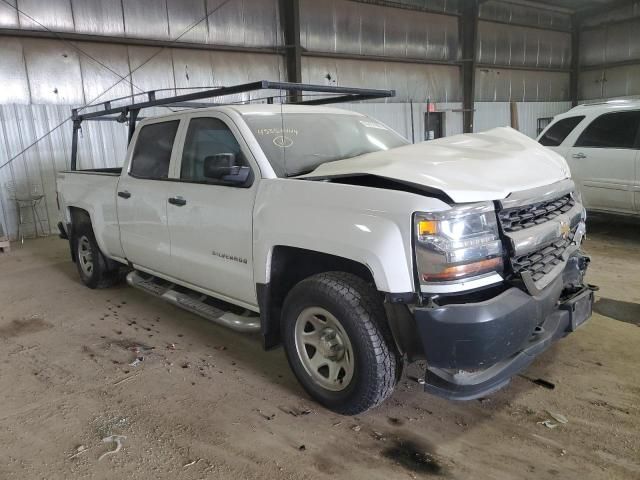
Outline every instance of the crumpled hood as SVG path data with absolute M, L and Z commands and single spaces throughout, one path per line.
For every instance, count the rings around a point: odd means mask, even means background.
M 509 127 L 502 127 L 475 134 L 463 134 L 372 153 L 322 164 L 312 172 L 296 178 L 332 177 L 368 174 L 429 187 L 443 191 L 456 203 L 497 200 L 507 197 L 511 192 L 525 190 L 554 183 L 570 176 L 566 161 L 559 155 L 523 134 Z

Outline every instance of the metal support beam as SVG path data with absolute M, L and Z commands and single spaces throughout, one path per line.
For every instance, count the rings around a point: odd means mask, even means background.
M 299 0 L 280 0 L 280 7 L 281 23 L 283 27 L 285 46 L 285 61 L 287 73 L 287 82 L 302 83 L 302 69 L 301 64 L 302 48 L 300 38 L 300 9 Z M 300 101 L 300 92 L 290 92 L 289 102 L 296 102 Z
M 462 63 L 461 72 L 463 91 L 463 133 L 469 133 L 473 132 L 474 101 L 475 89 L 476 49 L 476 44 L 478 24 L 478 13 L 479 9 L 477 0 L 468 0 L 462 4 L 462 14 L 459 18 L 459 28 L 461 35 L 462 57 Z
M 634 59 L 622 61 L 605 63 L 588 65 L 580 65 L 580 71 L 585 71 L 602 70 L 610 68 L 614 68 L 628 66 L 632 66 L 640 64 L 640 59 Z
M 72 136 L 71 157 L 70 170 L 76 170 L 77 166 L 78 139 L 79 132 L 81 128 L 81 121 L 77 117 L 77 112 L 75 109 L 73 112 L 73 127 Z
M 549 26 L 537 25 L 511 21 L 506 21 L 489 18 L 485 18 L 481 16 L 479 18 L 482 22 L 486 22 L 490 23 L 503 25 L 510 26 L 517 28 L 528 28 L 538 30 L 548 31 L 552 31 L 564 33 L 569 33 L 572 31 L 565 28 Z
M 476 68 L 486 69 L 509 70 L 520 70 L 538 72 L 553 72 L 570 73 L 571 68 L 563 67 L 548 67 L 538 66 L 516 65 L 487 64 L 487 63 L 476 63 Z
M 573 14 L 572 19 L 571 48 L 571 60 L 570 83 L 570 90 L 569 95 L 573 107 L 578 106 L 580 62 L 580 30 L 577 17 Z
M 59 40 L 64 40 L 72 42 L 78 41 L 138 46 L 161 47 L 183 49 L 190 49 L 214 51 L 223 51 L 247 53 L 282 54 L 282 49 L 275 47 L 271 48 L 267 47 L 251 47 L 227 45 L 219 45 L 168 40 L 158 40 L 142 38 L 109 36 L 69 32 L 56 31 L 4 28 L 0 28 L 0 36 L 8 36 L 32 38 L 41 38 Z
M 439 60 L 410 57 L 396 56 L 368 55 L 333 52 L 325 52 L 305 50 L 302 54 L 302 56 L 309 57 L 314 57 L 336 59 L 356 60 L 397 63 L 429 65 L 447 65 L 452 66 L 461 65 L 461 62 L 453 60 Z
M 400 9 L 445 15 L 452 16 L 459 16 L 459 13 L 452 11 L 447 11 L 438 9 L 430 8 L 426 6 L 416 5 L 420 2 L 404 2 L 396 0 L 350 0 L 356 3 L 364 3 Z M 429 2 L 421 2 L 425 4 Z

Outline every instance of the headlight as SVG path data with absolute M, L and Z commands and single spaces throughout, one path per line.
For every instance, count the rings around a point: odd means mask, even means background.
M 491 203 L 463 205 L 441 213 L 416 213 L 414 217 L 415 247 L 416 261 L 420 283 L 445 282 L 459 281 L 493 272 L 501 272 L 503 268 L 502 253 L 502 246 L 499 236 L 495 211 Z

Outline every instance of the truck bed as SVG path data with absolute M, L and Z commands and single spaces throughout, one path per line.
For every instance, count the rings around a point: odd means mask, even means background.
M 117 217 L 116 194 L 121 168 L 104 168 L 100 169 L 67 171 L 59 172 L 56 178 L 58 197 L 63 224 L 69 223 L 71 219 L 71 209 L 75 208 L 85 211 L 90 215 L 96 239 L 102 251 L 108 256 L 122 257 L 122 251 L 119 236 L 119 230 Z

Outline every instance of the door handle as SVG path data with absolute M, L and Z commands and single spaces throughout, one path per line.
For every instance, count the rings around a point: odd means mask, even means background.
M 578 159 L 582 159 L 586 158 L 586 155 L 583 153 L 579 152 L 572 155 L 572 158 Z
M 170 204 L 178 206 L 182 206 L 186 205 L 187 201 L 183 197 L 179 196 L 174 196 L 176 197 L 171 197 L 167 200 Z
M 119 191 L 117 194 L 118 196 L 122 198 L 127 199 L 131 197 L 131 193 L 125 190 L 126 191 Z

